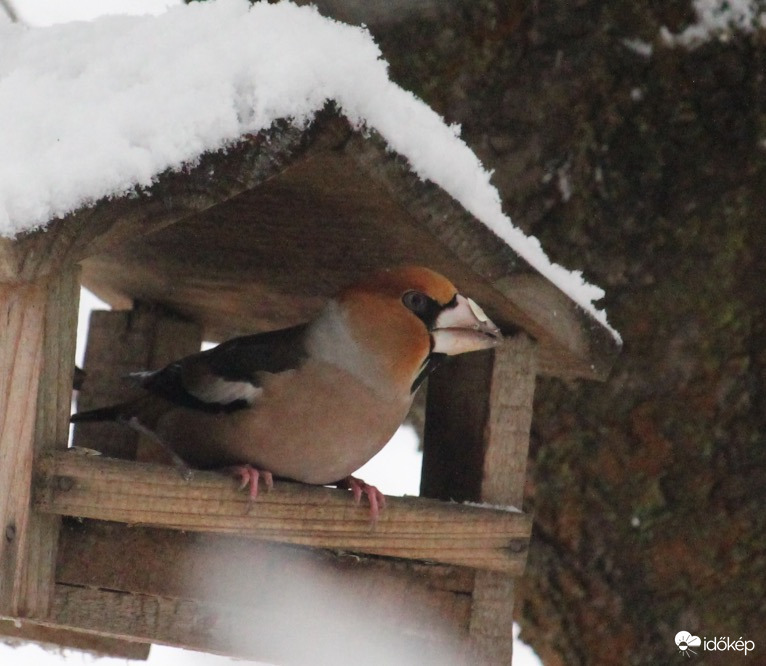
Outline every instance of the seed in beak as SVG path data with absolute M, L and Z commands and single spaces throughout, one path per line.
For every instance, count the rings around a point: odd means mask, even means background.
M 475 317 L 482 323 L 489 321 L 488 317 L 477 303 L 470 298 L 467 298 L 468 303 L 471 310 Z

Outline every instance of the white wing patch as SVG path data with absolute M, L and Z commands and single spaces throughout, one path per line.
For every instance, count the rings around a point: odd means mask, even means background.
M 248 405 L 252 405 L 263 392 L 262 388 L 258 387 L 247 381 L 229 381 L 217 376 L 186 390 L 201 401 L 208 403 L 228 404 L 237 400 L 245 400 Z
M 157 374 L 157 371 L 135 371 L 137 372 L 132 372 L 127 375 L 128 379 L 140 385 L 144 384 L 148 379 Z

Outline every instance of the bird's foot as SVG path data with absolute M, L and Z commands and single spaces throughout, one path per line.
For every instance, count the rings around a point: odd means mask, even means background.
M 377 521 L 381 510 L 385 508 L 386 502 L 385 495 L 373 485 L 368 484 L 362 480 L 353 476 L 349 476 L 338 483 L 338 487 L 344 487 L 350 489 L 353 493 L 355 503 L 360 505 L 362 494 L 367 496 L 370 506 L 370 519 L 374 525 Z
M 244 465 L 240 465 L 230 468 L 235 477 L 241 481 L 239 490 L 245 490 L 249 487 L 249 499 L 251 502 L 257 499 L 259 487 L 259 479 L 262 478 L 266 486 L 267 491 L 271 491 L 273 487 L 273 477 L 271 472 L 257 469 L 248 464 Z

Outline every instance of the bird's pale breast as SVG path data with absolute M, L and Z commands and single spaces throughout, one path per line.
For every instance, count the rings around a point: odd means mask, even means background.
M 284 477 L 315 484 L 329 483 L 342 479 L 357 470 L 383 447 L 405 418 L 411 403 L 411 394 L 379 394 L 344 370 L 322 362 L 308 361 L 298 369 L 263 377 L 263 393 L 253 407 L 228 414 L 208 414 L 184 408 L 173 409 L 158 421 L 158 434 L 191 466 L 210 468 L 246 463 Z

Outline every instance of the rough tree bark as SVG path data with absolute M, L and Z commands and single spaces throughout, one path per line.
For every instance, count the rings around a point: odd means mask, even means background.
M 549 664 L 661 664 L 680 657 L 673 638 L 682 629 L 704 636 L 747 637 L 757 644 L 753 655 L 699 652 L 696 663 L 762 663 L 766 642 L 766 263 L 762 246 L 766 237 L 766 40 L 763 35 L 735 34 L 691 50 L 666 46 L 659 37 L 662 25 L 677 33 L 695 19 L 689 0 L 642 3 L 591 1 L 454 0 L 400 22 L 372 26 L 396 80 L 419 95 L 451 121 L 462 124 L 464 138 L 495 171 L 494 179 L 516 224 L 540 238 L 552 258 L 607 289 L 603 304 L 625 340 L 624 352 L 608 383 L 541 381 L 537 393 L 526 503 L 536 520 L 530 559 L 516 608 L 523 636 Z M 633 38 L 651 46 L 651 53 L 637 53 Z

